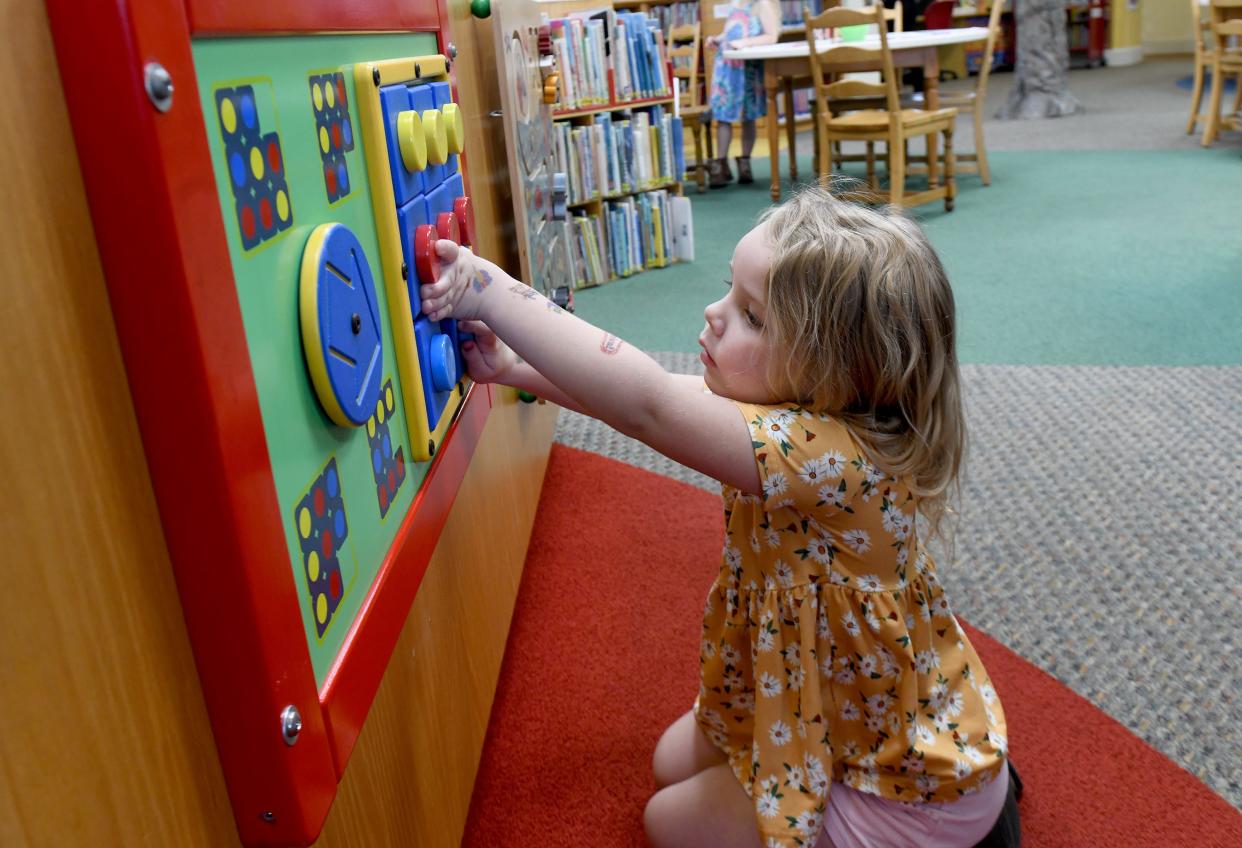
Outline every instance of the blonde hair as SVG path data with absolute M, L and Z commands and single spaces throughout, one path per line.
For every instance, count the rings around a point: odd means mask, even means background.
M 777 392 L 815 411 L 836 417 L 846 425 L 874 465 L 908 483 L 935 535 L 964 457 L 966 436 L 955 347 L 955 309 L 952 291 L 941 262 L 919 227 L 894 207 L 871 208 L 837 199 L 824 187 L 810 187 L 763 214 L 771 255 L 764 330 L 778 355 L 772 357 L 774 372 L 768 376 Z

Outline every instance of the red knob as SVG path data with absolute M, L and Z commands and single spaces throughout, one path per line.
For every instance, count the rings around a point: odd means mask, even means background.
M 456 243 L 460 244 L 461 240 L 459 223 L 455 214 L 450 212 L 443 212 L 438 215 L 436 223 L 436 229 L 440 238 L 450 240 Z
M 473 246 L 475 229 L 472 202 L 469 196 L 461 196 L 454 199 L 454 213 L 460 233 L 460 239 L 459 244 L 466 246 Z
M 435 249 L 435 244 L 439 236 L 435 227 L 428 225 L 419 225 L 415 230 L 413 250 L 416 271 L 421 284 L 434 284 L 440 274 L 440 265 Z

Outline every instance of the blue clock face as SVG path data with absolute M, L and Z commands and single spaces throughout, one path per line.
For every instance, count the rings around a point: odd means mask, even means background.
M 369 262 L 356 236 L 345 225 L 331 224 L 319 250 L 315 294 L 322 363 L 340 411 L 353 425 L 361 425 L 374 413 L 380 390 L 382 375 L 382 338 L 376 292 Z

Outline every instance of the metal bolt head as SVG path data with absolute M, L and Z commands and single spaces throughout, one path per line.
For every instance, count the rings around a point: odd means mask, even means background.
M 291 746 L 296 743 L 303 726 L 300 714 L 295 705 L 288 705 L 282 712 L 280 717 L 282 737 L 287 745 Z
M 447 46 L 447 52 L 450 59 L 457 59 L 458 51 L 454 43 L 450 42 Z
M 157 110 L 161 112 L 166 112 L 171 108 L 174 89 L 170 73 L 158 62 L 150 62 L 144 66 L 144 86 L 150 100 Z
M 276 814 L 272 811 L 265 811 L 260 814 L 260 818 L 267 823 L 275 823 L 276 819 Z

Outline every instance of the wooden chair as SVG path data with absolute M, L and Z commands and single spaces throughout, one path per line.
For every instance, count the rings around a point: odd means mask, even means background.
M 884 23 L 883 6 L 862 9 L 833 8 L 814 16 L 804 13 L 812 76 L 819 116 L 816 128 L 820 151 L 829 151 L 835 141 L 885 142 L 887 148 L 890 172 L 890 200 L 894 205 L 913 206 L 943 198 L 947 212 L 952 210 L 956 191 L 952 142 L 956 110 L 950 107 L 933 111 L 901 108 L 897 80 Z M 878 25 L 880 42 L 879 61 L 883 81 L 879 84 L 853 79 L 830 80 L 833 74 L 852 71 L 876 64 L 877 51 L 846 44 L 834 45 L 822 51 L 817 48 L 815 30 L 825 28 L 837 28 L 859 24 Z M 914 194 L 905 193 L 906 162 L 905 145 L 908 138 L 920 135 L 934 137 L 938 133 L 944 134 L 945 183 L 938 184 L 936 162 L 928 171 L 929 190 Z M 832 102 L 838 98 L 883 97 L 887 108 L 855 111 L 839 116 L 833 114 Z M 820 156 L 817 165 L 821 182 L 827 181 L 829 156 Z
M 1000 24 L 1005 0 L 993 0 L 987 26 L 988 32 L 974 89 L 957 92 L 941 92 L 939 99 L 941 107 L 952 107 L 961 111 L 970 110 L 972 114 L 975 147 L 973 152 L 957 154 L 958 173 L 978 173 L 984 186 L 990 185 L 990 173 L 987 160 L 983 133 L 987 86 L 996 48 L 1000 37 Z M 904 105 L 921 106 L 922 94 L 904 101 Z M 920 157 L 924 163 L 927 157 Z M 979 0 L 979 5 L 983 5 L 983 0 Z
M 1234 74 L 1236 91 L 1231 112 L 1237 113 L 1242 105 L 1242 50 L 1237 47 L 1227 47 L 1224 56 L 1218 56 L 1219 48 L 1212 24 L 1212 15 L 1203 16 L 1200 0 L 1190 0 L 1195 41 L 1195 53 L 1194 82 L 1190 114 L 1187 125 L 1187 134 L 1193 134 L 1199 119 L 1203 93 L 1205 71 L 1212 69 L 1212 83 L 1215 91 L 1217 80 L 1214 64 L 1219 58 L 1220 74 Z M 1219 127 L 1208 128 L 1205 123 L 1204 144 L 1210 144 L 1214 139 Z M 1222 16 L 1227 15 L 1237 18 L 1242 9 L 1225 11 Z M 1219 99 L 1212 111 L 1219 123 Z
M 690 130 L 694 138 L 695 162 L 693 166 L 687 166 L 687 172 L 693 170 L 700 194 L 706 190 L 707 180 L 707 164 L 712 156 L 712 141 L 708 116 L 708 110 L 701 88 L 699 77 L 702 44 L 700 24 L 698 22 L 673 28 L 670 32 L 668 55 L 676 79 L 680 81 L 680 113 L 684 127 Z

